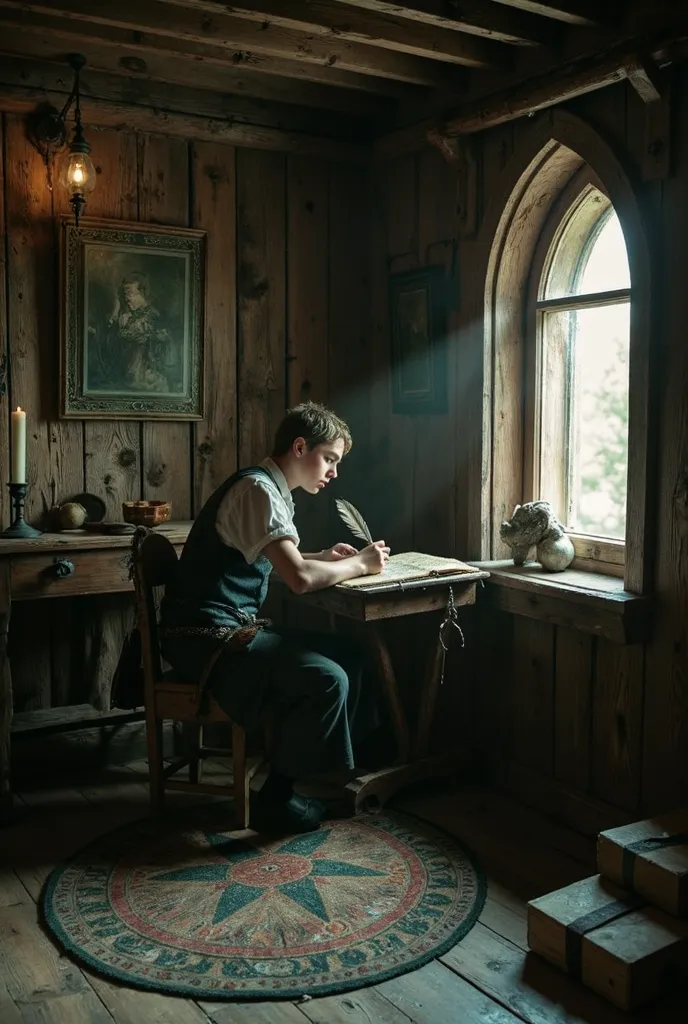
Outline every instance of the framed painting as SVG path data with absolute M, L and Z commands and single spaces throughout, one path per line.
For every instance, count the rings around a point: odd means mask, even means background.
M 432 266 L 390 275 L 390 297 L 392 411 L 396 413 L 443 413 L 447 411 L 447 349 L 445 295 L 446 291 L 445 268 L 441 266 Z
M 66 418 L 117 418 L 193 420 L 203 418 L 205 262 L 205 231 L 83 218 L 77 229 L 71 219 L 61 218 L 61 415 Z

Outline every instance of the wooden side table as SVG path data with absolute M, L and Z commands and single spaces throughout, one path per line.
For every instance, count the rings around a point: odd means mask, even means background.
M 11 817 L 12 803 L 10 769 L 12 732 L 21 730 L 25 723 L 22 715 L 13 716 L 13 702 L 11 668 L 7 651 L 7 644 L 12 602 L 20 600 L 67 597 L 133 591 L 129 568 L 132 534 L 113 536 L 79 530 L 54 534 L 46 533 L 34 539 L 10 540 L 0 538 L 0 821 Z M 70 720 L 69 709 L 55 708 L 32 714 L 32 731 L 59 731 L 61 720 L 66 720 L 73 728 L 74 720 Z M 173 522 L 157 528 L 157 532 L 164 533 L 180 552 L 191 528 L 191 522 Z M 117 717 L 91 709 L 87 724 L 98 725 Z

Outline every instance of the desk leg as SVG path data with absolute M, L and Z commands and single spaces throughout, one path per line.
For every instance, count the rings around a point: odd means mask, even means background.
M 408 724 L 402 702 L 389 650 L 379 627 L 371 624 L 369 628 L 369 636 L 377 663 L 380 678 L 390 710 L 397 746 L 399 761 L 403 763 L 408 761 L 410 753 L 410 737 Z
M 444 650 L 439 640 L 439 628 L 444 616 L 443 612 L 437 619 L 437 625 L 438 633 L 427 666 L 421 694 L 418 725 L 414 745 L 414 758 L 422 758 L 427 755 L 431 732 L 434 720 L 439 689 L 441 682 Z
M 414 759 L 410 761 L 410 737 L 408 724 L 399 693 L 396 678 L 388 648 L 378 628 L 370 625 L 370 634 L 380 670 L 380 676 L 390 708 L 399 754 L 399 764 L 352 780 L 345 787 L 346 798 L 353 803 L 355 812 L 377 811 L 400 790 L 423 780 L 454 775 L 460 767 L 464 756 L 454 752 L 434 757 L 425 757 L 435 707 L 441 668 L 441 659 L 437 652 L 433 652 L 422 693 L 420 719 Z
M 13 701 L 11 675 L 7 647 L 11 605 L 10 598 L 9 567 L 5 561 L 0 567 L 0 825 L 9 823 L 14 818 L 10 779 L 11 731 L 13 711 Z

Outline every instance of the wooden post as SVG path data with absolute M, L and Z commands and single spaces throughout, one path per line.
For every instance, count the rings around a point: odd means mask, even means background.
M 474 237 L 478 224 L 478 207 L 479 173 L 477 140 L 472 136 L 449 138 L 432 128 L 427 135 L 428 141 L 438 149 L 444 158 L 457 172 L 456 214 L 461 236 L 467 238 Z
M 628 65 L 628 78 L 635 91 L 637 99 L 630 98 L 629 103 L 641 101 L 644 124 L 642 149 L 637 160 L 643 181 L 661 180 L 666 178 L 671 174 L 672 153 L 671 110 L 672 80 L 671 69 L 661 74 L 652 62 L 639 59 Z
M 663 91 L 662 84 L 658 69 L 652 62 L 636 57 L 627 63 L 626 68 L 628 80 L 645 104 L 660 101 Z

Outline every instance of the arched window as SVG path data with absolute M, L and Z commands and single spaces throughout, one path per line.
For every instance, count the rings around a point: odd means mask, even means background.
M 628 457 L 629 359 L 631 285 L 627 248 L 619 219 L 608 197 L 585 168 L 565 191 L 544 228 L 534 262 L 530 290 L 527 349 L 532 384 L 526 404 L 526 481 L 531 480 L 532 497 L 549 499 L 573 539 L 578 559 L 594 559 L 623 566 L 626 523 Z
M 633 185 L 613 151 L 588 122 L 559 107 L 527 127 L 486 208 L 479 235 L 486 254 L 481 379 L 471 410 L 480 411 L 481 440 L 475 487 L 470 494 L 469 543 L 482 559 L 508 559 L 512 553 L 500 535 L 500 523 L 511 516 L 515 505 L 541 497 L 550 500 L 573 539 L 577 554 L 572 567 L 623 577 L 625 590 L 641 595 L 651 590 L 654 541 L 650 511 L 654 457 L 652 379 L 656 357 L 654 293 L 656 268 L 645 219 Z

